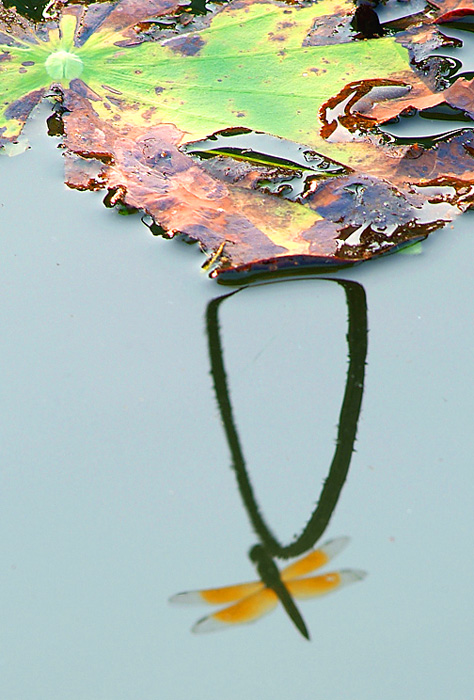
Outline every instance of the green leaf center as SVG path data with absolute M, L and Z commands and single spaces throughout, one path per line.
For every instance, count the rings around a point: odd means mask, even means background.
M 76 54 L 63 50 L 59 50 L 49 55 L 45 62 L 46 69 L 50 77 L 54 80 L 60 81 L 65 80 L 69 81 L 78 78 L 81 74 L 84 68 L 84 65 L 81 59 Z

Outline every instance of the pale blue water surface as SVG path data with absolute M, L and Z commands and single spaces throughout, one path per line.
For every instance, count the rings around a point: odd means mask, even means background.
M 167 597 L 181 590 L 231 583 L 256 578 L 246 552 L 257 542 L 238 490 L 210 376 L 205 319 L 207 303 L 230 290 L 211 282 L 200 269 L 203 258 L 196 246 L 153 238 L 138 217 L 123 217 L 103 207 L 100 194 L 74 192 L 62 186 L 62 163 L 56 140 L 45 136 L 44 112 L 28 128 L 33 148 L 20 156 L 0 159 L 1 370 L 2 378 L 0 544 L 0 699 L 5 700 L 277 700 L 296 697 L 305 700 L 470 700 L 474 699 L 473 642 L 474 415 L 472 213 L 430 237 L 420 255 L 397 255 L 334 275 L 362 284 L 368 299 L 369 344 L 362 412 L 349 475 L 324 538 L 349 535 L 352 541 L 333 566 L 366 570 L 368 578 L 323 599 L 300 603 L 312 640 L 306 642 L 281 608 L 256 624 L 198 637 L 189 630 L 205 609 L 170 607 Z M 221 303 L 219 320 L 234 416 L 261 511 L 280 539 L 287 543 L 303 528 L 319 496 L 332 456 L 347 367 L 347 309 L 342 288 L 316 278 L 248 288 Z

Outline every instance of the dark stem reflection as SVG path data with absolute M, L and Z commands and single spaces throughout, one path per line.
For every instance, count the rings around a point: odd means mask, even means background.
M 327 528 L 347 477 L 354 448 L 363 395 L 368 336 L 366 297 L 364 287 L 353 281 L 323 278 L 312 282 L 337 284 L 344 290 L 348 313 L 347 343 L 348 347 L 348 365 L 345 389 L 339 417 L 335 450 L 328 474 L 321 491 L 314 510 L 301 533 L 289 544 L 281 543 L 267 524 L 259 508 L 249 476 L 233 412 L 224 360 L 219 320 L 219 311 L 222 304 L 236 294 L 245 292 L 246 287 L 221 296 L 211 301 L 207 307 L 206 320 L 211 370 L 216 397 L 230 452 L 239 490 L 252 525 L 261 542 L 250 549 L 249 556 L 256 565 L 260 578 L 265 585 L 274 590 L 288 614 L 301 633 L 309 639 L 309 634 L 300 613 L 282 581 L 272 557 L 286 559 L 299 556 L 312 549 Z

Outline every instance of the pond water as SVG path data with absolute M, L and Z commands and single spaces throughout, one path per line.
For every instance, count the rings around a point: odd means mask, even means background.
M 469 213 L 423 243 L 420 255 L 396 255 L 331 275 L 250 286 L 235 294 L 205 277 L 198 247 L 153 237 L 137 216 L 122 216 L 103 207 L 100 194 L 72 192 L 62 185 L 62 163 L 56 140 L 46 136 L 42 109 L 27 127 L 33 148 L 17 158 L 0 158 L 1 276 L 3 293 L 0 305 L 2 388 L 0 497 L 2 629 L 0 651 L 0 697 L 5 700 L 107 700 L 287 698 L 346 700 L 472 699 L 474 683 L 472 663 L 474 562 L 471 556 L 474 521 L 472 311 L 474 288 L 470 251 L 474 216 Z M 366 570 L 368 577 L 327 597 L 297 603 L 312 640 L 304 639 L 282 607 L 255 624 L 208 635 L 193 635 L 189 630 L 207 609 L 171 606 L 167 599 L 177 592 L 256 579 L 248 551 L 266 534 L 256 527 L 252 502 L 283 548 L 304 532 L 327 477 L 339 469 L 339 487 L 322 540 L 350 535 L 350 543 L 334 562 L 334 569 Z M 346 437 L 357 428 L 356 445 L 332 468 L 337 433 Z M 368 319 L 368 353 L 364 363 L 364 316 Z M 356 404 L 363 389 L 361 418 Z

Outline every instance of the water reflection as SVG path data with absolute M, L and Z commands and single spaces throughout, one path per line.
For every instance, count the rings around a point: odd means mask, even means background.
M 273 610 L 280 601 L 297 628 L 305 638 L 310 639 L 306 625 L 293 599 L 307 599 L 321 596 L 335 591 L 342 587 L 363 579 L 366 575 L 365 571 L 350 569 L 333 571 L 315 576 L 307 576 L 330 561 L 348 544 L 349 538 L 341 537 L 326 542 L 319 549 L 310 551 L 307 555 L 279 571 L 271 558 L 264 563 L 260 557 L 255 561 L 261 580 L 217 588 L 179 593 L 171 598 L 170 602 L 180 604 L 195 604 L 206 603 L 212 605 L 232 604 L 202 618 L 193 626 L 192 631 L 196 633 L 210 632 L 240 624 L 254 622 Z
M 311 283 L 336 284 L 344 290 L 348 313 L 347 341 L 348 351 L 348 365 L 345 388 L 339 417 L 335 451 L 325 480 L 315 507 L 300 534 L 287 544 L 280 542 L 267 524 L 256 499 L 248 471 L 233 411 L 225 366 L 219 319 L 219 312 L 223 303 L 249 288 L 242 288 L 214 299 L 207 305 L 206 324 L 212 378 L 217 401 L 232 460 L 232 466 L 243 503 L 259 541 L 249 550 L 249 557 L 256 567 L 261 581 L 219 588 L 182 593 L 171 598 L 172 602 L 189 603 L 233 604 L 198 621 L 193 631 L 211 631 L 227 626 L 256 620 L 272 610 L 279 600 L 301 634 L 309 639 L 308 630 L 294 599 L 312 597 L 332 591 L 364 577 L 364 572 L 353 570 L 333 572 L 313 577 L 305 576 L 327 563 L 347 544 L 348 538 L 331 540 L 315 551 L 311 551 L 327 528 L 346 480 L 354 447 L 363 394 L 367 348 L 367 305 L 364 287 L 353 281 L 319 278 Z M 273 558 L 286 559 L 297 557 L 301 559 L 280 571 Z

